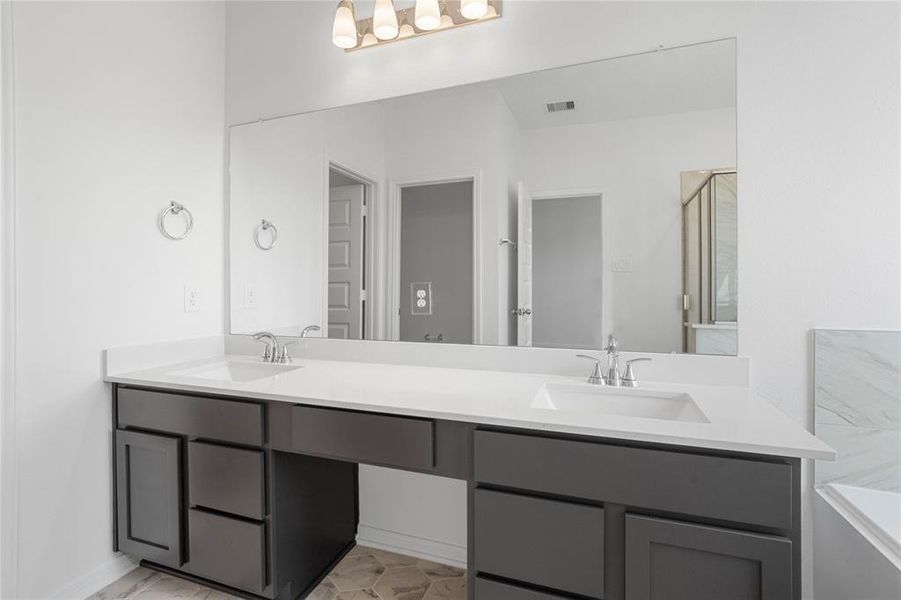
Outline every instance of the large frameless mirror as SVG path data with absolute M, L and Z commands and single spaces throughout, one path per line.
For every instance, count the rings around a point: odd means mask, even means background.
M 735 43 L 726 40 L 553 69 L 453 88 L 234 126 L 230 131 L 229 173 L 230 329 L 235 335 L 267 330 L 292 336 L 318 326 L 312 335 L 335 338 L 597 349 L 614 333 L 622 350 L 735 354 L 737 342 L 737 213 Z

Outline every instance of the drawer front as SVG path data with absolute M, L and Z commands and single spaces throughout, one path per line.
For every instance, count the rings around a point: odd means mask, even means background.
M 476 576 L 474 600 L 563 600 L 565 597 L 507 584 Z
M 138 427 L 209 439 L 259 446 L 263 445 L 263 407 L 259 404 L 127 388 L 118 389 L 118 426 L 123 427 Z
M 547 492 L 581 498 L 785 529 L 792 527 L 792 465 L 650 449 L 477 430 L 474 435 L 474 474 L 476 481 L 522 489 Z
M 189 468 L 188 472 L 189 488 L 189 501 L 192 506 L 198 506 L 235 514 L 254 519 L 261 520 L 265 516 L 264 497 L 264 460 L 262 451 L 241 449 L 193 441 L 188 446 Z
M 266 585 L 265 550 L 265 525 L 231 518 L 194 509 L 189 509 L 189 560 L 185 569 L 192 573 L 230 586 L 257 593 L 262 592 Z
M 604 573 L 604 512 L 602 508 L 478 489 L 474 493 L 474 561 L 477 574 L 493 575 L 596 598 L 603 597 Z
M 434 422 L 430 420 L 303 406 L 293 406 L 291 414 L 291 447 L 294 451 L 371 464 L 423 470 L 432 470 L 434 466 Z

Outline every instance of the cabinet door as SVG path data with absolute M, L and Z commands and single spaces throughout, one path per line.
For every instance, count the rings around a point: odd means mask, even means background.
M 115 434 L 117 454 L 116 477 L 118 541 L 120 550 L 131 555 L 172 567 L 179 567 L 182 563 L 181 458 L 180 453 L 181 439 L 124 430 L 117 430 Z
M 784 538 L 633 515 L 626 516 L 626 600 L 787 600 L 792 598 L 792 570 L 791 541 Z

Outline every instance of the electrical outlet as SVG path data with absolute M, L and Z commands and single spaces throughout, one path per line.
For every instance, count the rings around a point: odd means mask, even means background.
M 184 289 L 184 308 L 185 312 L 196 312 L 200 310 L 200 297 L 199 290 L 196 286 L 185 284 Z
M 613 262 L 613 272 L 632 272 L 633 270 L 632 258 L 616 258 Z
M 246 309 L 257 309 L 257 293 L 256 286 L 251 284 L 245 284 L 243 287 L 243 307 Z

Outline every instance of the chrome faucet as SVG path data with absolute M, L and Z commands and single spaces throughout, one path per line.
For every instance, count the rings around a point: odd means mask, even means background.
M 320 331 L 320 326 L 316 325 L 309 325 L 302 330 L 300 337 L 303 338 L 307 337 L 310 332 Z
M 619 365 L 619 355 L 618 344 L 612 333 L 608 338 L 608 343 L 603 349 L 607 354 L 607 364 L 606 373 L 602 374 L 600 364 L 603 359 L 593 356 L 579 353 L 576 357 L 592 360 L 594 364 L 594 370 L 587 380 L 588 384 L 599 385 L 605 385 L 615 387 L 638 387 L 638 381 L 632 368 L 632 363 L 652 360 L 648 358 L 637 358 L 626 361 L 626 367 L 624 373 L 620 374 Z
M 265 332 L 259 332 L 253 335 L 253 339 L 258 342 L 267 344 L 260 361 L 272 363 L 278 362 L 279 358 L 279 345 L 277 337 L 272 333 L 263 331 Z

